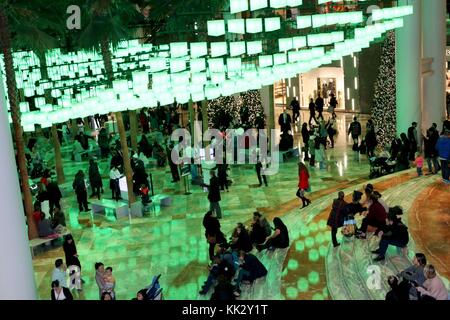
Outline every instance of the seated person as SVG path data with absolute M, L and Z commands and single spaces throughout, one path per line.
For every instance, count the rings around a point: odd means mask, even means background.
M 364 219 L 363 218 L 362 224 L 357 236 L 360 239 L 365 239 L 368 225 L 377 228 L 377 233 L 381 229 L 386 225 L 386 220 L 387 214 L 385 209 L 382 204 L 378 201 L 378 197 L 372 194 L 370 197 L 372 203 L 369 208 L 368 213 Z
M 232 249 L 239 251 L 244 250 L 242 251 L 249 252 L 253 249 L 253 247 L 248 232 L 245 227 L 242 223 L 238 223 L 236 228 L 234 229 L 230 245 Z
M 422 300 L 432 299 L 433 300 L 448 300 L 449 295 L 447 290 L 442 280 L 436 273 L 436 271 L 433 265 L 429 264 L 425 266 L 424 271 L 425 278 L 427 279 L 422 286 L 417 285 L 418 292 L 420 292 Z
M 253 213 L 253 217 L 252 228 L 250 234 L 250 238 L 253 244 L 261 244 L 265 242 L 267 237 L 269 237 L 272 231 L 269 223 L 268 223 L 266 218 L 262 216 L 260 212 L 255 212 Z
M 65 217 L 64 213 L 57 207 L 56 206 L 53 210 L 52 221 L 51 227 L 54 229 L 58 227 L 58 225 L 66 227 Z
M 287 248 L 289 245 L 289 237 L 287 228 L 284 224 L 280 218 L 277 217 L 273 219 L 275 230 L 272 235 L 267 238 L 264 244 L 260 245 L 257 245 L 256 248 L 260 251 L 269 248 Z
M 138 291 L 135 298 L 134 298 L 131 300 L 140 301 L 147 300 L 147 289 L 142 289 Z
M 210 266 L 210 271 L 207 279 L 203 285 L 201 290 L 199 293 L 202 295 L 206 295 L 209 290 L 214 283 L 215 283 L 219 276 L 226 276 L 227 278 L 231 278 L 229 272 L 230 270 L 234 270 L 234 267 L 228 263 L 225 259 L 222 259 L 220 255 L 215 255 L 213 259 L 213 263 L 211 267 Z M 233 274 L 234 276 L 234 271 Z
M 267 270 L 263 264 L 259 261 L 257 257 L 252 254 L 241 251 L 240 254 L 240 268 L 236 282 L 235 289 L 234 293 L 236 297 L 240 296 L 241 291 L 240 289 L 240 285 L 243 281 L 247 281 L 252 282 L 259 278 L 263 277 L 267 275 Z
M 424 273 L 424 267 L 426 266 L 427 262 L 425 255 L 421 253 L 416 253 L 413 261 L 413 265 L 400 272 L 398 276 L 411 283 L 415 283 L 419 285 L 419 286 L 423 286 L 423 284 L 426 280 Z M 418 292 L 413 285 L 410 290 L 410 298 L 413 300 L 418 300 Z
M 152 201 L 150 198 L 149 192 L 149 188 L 147 185 L 143 184 L 141 184 L 140 189 L 139 188 L 142 203 L 144 207 L 148 205 L 148 204 L 152 202 Z
M 33 220 L 35 221 L 36 225 L 38 225 L 41 219 L 42 214 L 41 207 L 41 203 L 39 201 L 35 201 L 34 205 Z
M 400 284 L 398 278 L 394 276 L 390 276 L 388 279 L 388 283 L 391 288 L 391 289 L 386 295 L 385 301 L 405 301 L 409 300 L 409 292 L 410 286 L 407 282 L 403 281 Z
M 402 248 L 407 246 L 409 239 L 408 228 L 397 218 L 395 214 L 391 211 L 388 216 L 386 220 L 386 225 L 383 229 L 383 231 L 380 231 L 378 235 L 382 237 L 378 249 L 371 252 L 379 255 L 373 261 L 381 261 L 385 259 L 385 254 L 387 250 L 389 245 L 393 245 Z
M 41 219 L 38 224 L 38 231 L 39 237 L 44 238 L 49 236 L 55 234 L 55 232 L 51 226 L 51 221 L 45 218 L 45 214 L 41 212 Z

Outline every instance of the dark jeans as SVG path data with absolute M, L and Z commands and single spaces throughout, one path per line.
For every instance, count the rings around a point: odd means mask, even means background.
M 261 174 L 260 170 L 257 170 L 257 175 L 260 187 L 262 184 L 262 179 L 264 182 L 265 186 L 268 186 L 267 179 L 266 175 L 261 175 Z
M 322 118 L 320 119 L 324 120 L 323 113 L 322 115 L 323 112 L 324 111 L 319 109 L 318 111 L 318 115 L 317 119 Z
M 219 274 L 219 269 L 216 265 L 212 267 L 206 281 L 205 281 L 203 290 L 206 292 L 208 292 L 211 287 L 215 282 Z
M 314 120 L 316 124 L 317 122 L 317 120 L 315 116 L 315 113 L 310 112 L 310 114 L 309 122 L 308 122 L 310 126 L 311 124 L 311 120 L 315 119 Z
M 222 180 L 222 177 L 219 181 L 219 185 L 221 190 L 228 190 L 228 183 L 227 178 L 223 178 Z
M 222 217 L 222 215 L 220 206 L 219 202 L 210 202 L 210 211 L 214 211 L 216 214 L 218 219 L 221 219 Z
M 438 172 L 440 168 L 439 163 L 437 157 L 432 157 L 434 158 L 426 158 L 427 163 L 429 172 L 433 172 L 436 173 Z M 434 166 L 434 170 L 433 168 Z
M 333 246 L 335 246 L 335 248 L 338 244 L 336 236 L 337 234 L 338 228 L 332 227 L 331 230 L 331 235 Z
M 406 243 L 395 240 L 385 239 L 383 238 L 380 242 L 379 246 L 378 251 L 380 255 L 384 256 L 387 250 L 389 245 L 397 246 L 398 247 L 402 248 L 406 246 L 408 244 Z
M 85 191 L 81 191 L 76 193 L 77 197 L 77 201 L 79 206 L 79 210 L 80 212 L 83 211 L 83 207 L 84 207 L 84 211 L 88 211 L 87 196 L 87 192 Z
M 241 284 L 243 280 L 253 280 L 250 278 L 251 272 L 241 268 L 239 271 L 238 276 L 236 282 L 236 288 L 239 289 Z
M 450 170 L 448 166 L 449 164 L 449 160 L 441 160 L 441 162 L 442 176 L 444 180 L 449 180 L 450 172 Z
M 383 224 L 376 220 L 365 217 L 362 221 L 362 224 L 360 230 L 361 232 L 366 233 L 368 225 L 369 226 L 375 227 L 379 229 L 383 226 Z
M 116 179 L 112 181 L 111 182 L 112 198 L 115 200 L 119 200 L 121 197 L 120 189 L 119 185 L 119 181 L 120 180 Z
M 61 209 L 60 202 L 60 200 L 49 200 L 49 212 L 52 216 L 53 214 L 53 210 L 55 207 L 59 209 Z
M 177 165 L 173 164 L 169 158 L 169 162 L 172 178 L 173 181 L 176 182 L 180 181 L 180 178 Z
M 97 186 L 99 187 L 96 187 L 92 186 L 92 195 L 96 195 L 99 200 L 100 200 L 101 187 Z
M 295 110 L 294 112 L 293 110 L 293 121 L 295 124 L 300 116 L 300 112 L 299 110 Z

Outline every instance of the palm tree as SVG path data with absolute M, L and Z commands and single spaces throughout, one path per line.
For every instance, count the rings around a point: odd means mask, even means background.
M 84 16 L 87 17 L 85 24 L 79 39 L 79 47 L 99 50 L 103 59 L 106 74 L 108 87 L 112 87 L 114 75 L 112 60 L 112 54 L 110 45 L 116 45 L 118 42 L 129 38 L 127 26 L 133 15 L 136 11 L 134 6 L 129 1 L 123 0 L 90 0 L 86 6 Z M 133 191 L 132 171 L 126 137 L 125 129 L 121 112 L 116 112 L 115 116 L 117 123 L 123 155 L 124 163 L 124 172 L 126 177 L 128 189 L 129 206 L 136 201 Z
M 13 124 L 13 134 L 17 151 L 18 164 L 24 203 L 24 207 L 27 219 L 29 239 L 33 239 L 38 237 L 37 228 L 33 219 L 33 201 L 30 189 L 28 173 L 26 162 L 23 134 L 21 123 L 21 114 L 19 106 L 19 100 L 12 53 L 13 47 L 19 43 L 20 47 L 30 49 L 26 45 L 32 42 L 34 47 L 47 48 L 51 45 L 53 39 L 39 28 L 44 20 L 39 17 L 41 1 L 34 1 L 31 3 L 28 1 L 11 1 L 7 0 L 0 3 L 0 44 L 4 59 L 6 76 L 7 92 Z

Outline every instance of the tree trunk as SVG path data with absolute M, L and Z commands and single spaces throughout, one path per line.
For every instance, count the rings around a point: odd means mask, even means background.
M 33 218 L 33 202 L 29 184 L 24 145 L 21 123 L 21 116 L 17 98 L 17 90 L 15 74 L 11 49 L 11 42 L 8 19 L 3 9 L 0 6 L 0 42 L 2 46 L 2 53 L 4 54 L 4 58 L 8 96 L 9 101 L 14 131 L 14 137 L 17 150 L 17 156 L 23 196 L 24 202 L 24 206 L 27 218 L 28 228 L 28 235 L 31 240 L 38 237 L 37 227 Z M 21 211 L 17 214 L 23 214 Z
M 136 153 L 138 149 L 137 139 L 138 133 L 138 126 L 137 115 L 135 110 L 131 110 L 129 111 L 130 125 L 130 131 L 131 145 L 132 151 L 133 149 Z
M 72 119 L 71 122 L 71 133 L 72 139 L 73 141 L 78 132 L 77 120 L 76 119 Z
M 133 178 L 132 180 L 133 172 L 131 166 L 128 148 L 126 138 L 126 133 L 123 121 L 121 112 L 116 112 L 115 114 L 117 122 L 121 145 L 123 154 L 124 168 L 124 172 L 126 177 L 128 190 L 129 206 L 136 201 L 135 196 L 133 192 Z
M 57 175 L 57 180 L 58 184 L 61 184 L 65 182 L 65 177 L 63 167 L 63 162 L 61 154 L 61 148 L 58 136 L 56 124 L 53 124 L 51 129 L 52 131 L 53 142 L 54 146 L 55 156 L 55 167 Z
M 127 182 L 129 203 L 129 208 L 131 208 L 131 204 L 135 202 L 135 197 L 133 191 L 133 180 L 132 178 L 133 174 L 131 166 L 128 148 L 127 144 L 126 133 L 121 112 L 115 112 L 115 116 L 119 133 L 122 151 L 123 155 L 124 167 L 124 171 L 126 178 Z M 108 82 L 108 86 L 112 88 L 112 84 L 114 77 L 112 63 L 111 53 L 107 39 L 105 39 L 100 43 L 101 48 L 101 52 L 107 76 Z

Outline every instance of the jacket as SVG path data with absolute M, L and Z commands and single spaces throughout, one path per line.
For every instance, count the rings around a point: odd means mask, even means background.
M 244 258 L 244 263 L 242 264 L 242 268 L 250 273 L 250 274 L 246 280 L 253 281 L 259 278 L 267 275 L 267 270 L 263 264 L 259 261 L 257 257 L 252 254 L 246 254 Z
M 438 152 L 439 157 L 448 160 L 450 160 L 450 137 L 442 135 L 438 140 L 436 144 L 436 149 Z
M 353 136 L 357 136 L 361 135 L 361 125 L 358 121 L 354 122 L 356 121 L 352 122 L 349 128 L 348 134 L 351 134 Z
M 307 170 L 301 170 L 299 177 L 299 179 L 298 188 L 302 190 L 307 190 L 309 187 L 309 174 Z
M 384 225 L 387 217 L 387 214 L 383 206 L 377 201 L 375 201 L 369 208 L 369 210 L 367 216 L 368 219 L 374 220 L 378 222 L 382 225 Z
M 327 225 L 333 228 L 338 228 L 343 226 L 345 215 L 345 207 L 348 205 L 346 201 L 342 199 L 335 199 L 333 202 L 332 209 L 329 215 L 328 222 L 327 220 Z
M 432 297 L 436 299 L 437 300 L 448 300 L 448 293 L 446 288 L 442 280 L 437 276 L 433 277 L 435 278 L 429 279 L 428 279 L 424 282 L 423 287 L 418 287 L 417 290 L 423 295 L 427 295 Z
M 402 244 L 407 245 L 409 241 L 409 239 L 408 228 L 401 222 L 397 222 L 393 224 L 385 226 L 384 231 L 382 238 L 386 240 L 390 240 L 397 241 Z
M 217 177 L 212 177 L 210 180 L 209 191 L 208 196 L 208 200 L 211 202 L 218 202 L 221 200 L 220 191 L 219 181 Z
M 64 300 L 73 300 L 73 297 L 69 289 L 65 287 L 62 287 L 62 291 L 66 299 Z M 51 293 L 51 300 L 57 300 L 56 297 L 55 292 L 52 288 Z

